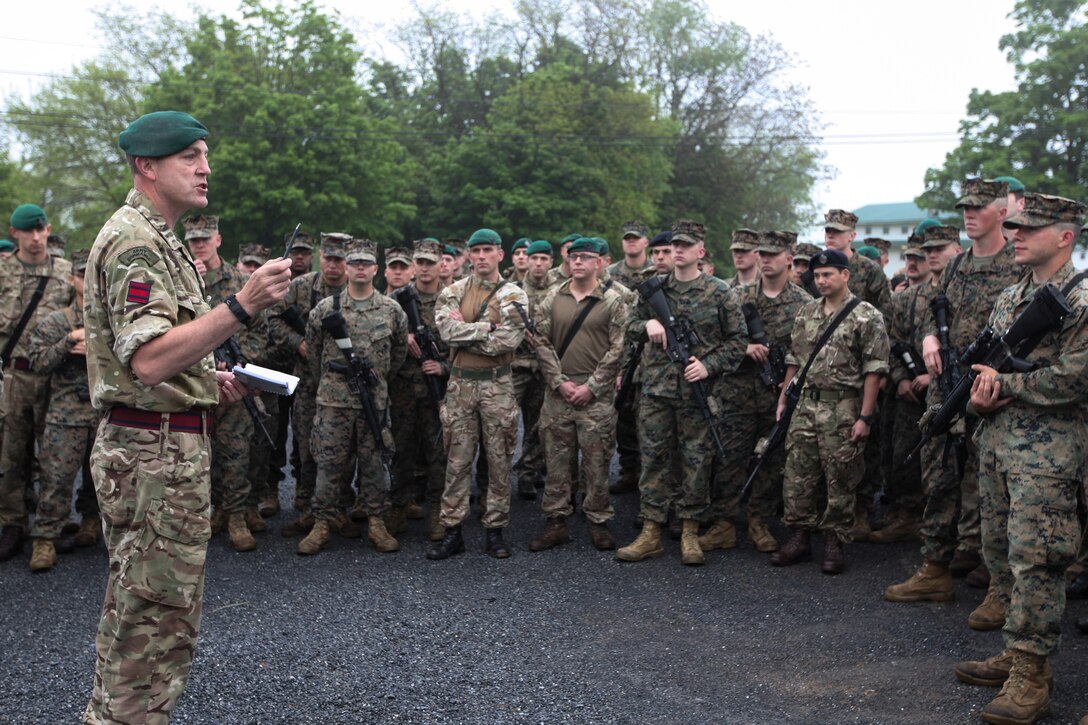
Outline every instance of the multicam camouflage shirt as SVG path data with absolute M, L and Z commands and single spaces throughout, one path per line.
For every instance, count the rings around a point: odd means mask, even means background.
M 862 389 L 865 375 L 872 373 L 886 374 L 889 369 L 889 342 L 882 314 L 874 307 L 863 301 L 854 308 L 835 330 L 828 341 L 817 354 L 807 375 L 805 389 L 833 390 Z M 791 350 L 786 359 L 787 365 L 801 368 L 806 364 L 818 340 L 837 313 L 824 314 L 824 299 L 820 298 L 806 303 L 799 309 L 794 325 Z M 843 301 L 844 306 L 855 297 L 849 293 Z
M 734 298 L 737 306 L 740 307 L 747 303 L 754 303 L 764 327 L 772 350 L 781 350 L 785 355 L 791 350 L 794 321 L 800 308 L 812 299 L 804 290 L 788 281 L 785 288 L 773 299 L 762 293 L 763 282 L 760 277 L 754 284 L 737 286 L 729 291 Z M 758 377 L 761 366 L 746 355 L 739 369 L 743 374 Z M 745 324 L 746 344 L 750 342 Z
M 921 355 L 924 333 L 932 317 L 929 305 L 937 289 L 935 283 L 927 282 L 920 285 L 915 285 L 892 294 L 889 312 L 886 319 L 890 344 L 903 343 L 912 350 L 917 368 L 916 374 L 920 375 L 925 373 Z M 905 362 L 900 356 L 892 354 L 890 361 L 890 376 L 896 385 L 903 380 L 910 378 Z
M 92 401 L 98 411 L 120 404 L 156 412 L 181 412 L 196 408 L 210 408 L 219 403 L 213 357 L 210 353 L 188 369 L 153 387 L 142 385 L 130 368 L 131 358 L 139 346 L 208 312 L 202 282 L 189 251 L 177 238 L 149 198 L 134 189 L 129 191 L 125 204 L 105 223 L 92 248 L 85 276 L 86 291 L 84 305 L 88 370 Z
M 53 312 L 68 306 L 73 301 L 74 291 L 67 280 L 71 270 L 71 263 L 67 260 L 50 256 L 41 265 L 27 265 L 20 261 L 15 253 L 4 259 L 0 259 L 0 350 L 5 346 L 28 305 L 39 283 L 40 276 L 49 277 L 42 297 L 35 311 L 31 316 L 19 340 L 11 354 L 11 358 L 28 357 L 28 343 L 31 333 L 40 321 Z
M 445 288 L 439 295 L 435 310 L 435 321 L 442 339 L 451 347 L 451 363 L 455 366 L 474 368 L 496 367 L 512 360 L 514 351 L 524 339 L 525 325 L 513 303 L 517 302 L 524 306 L 528 306 L 528 298 L 525 292 L 517 286 L 503 280 L 492 282 L 472 275 Z M 467 310 L 464 302 L 480 297 L 482 302 L 495 288 L 479 321 L 476 317 L 477 309 Z M 465 322 L 454 320 L 450 315 L 454 310 L 460 310 L 465 317 Z
M 79 427 L 91 427 L 96 425 L 99 417 L 90 401 L 86 356 L 70 353 L 73 346 L 68 339 L 69 333 L 84 326 L 82 308 L 73 304 L 66 308 L 52 312 L 35 328 L 30 336 L 28 354 L 34 370 L 44 375 L 50 375 L 49 402 L 45 422 L 55 425 Z
M 270 362 L 268 355 L 270 343 L 266 313 L 262 311 L 253 316 L 237 335 L 240 350 L 247 361 L 263 366 Z M 227 263 L 221 263 L 219 267 L 207 269 L 203 277 L 208 305 L 212 307 L 223 302 L 232 294 L 238 294 L 249 277 Z
M 744 359 L 747 342 L 747 332 L 740 306 L 729 294 L 724 282 L 704 274 L 689 282 L 679 282 L 671 272 L 665 280 L 664 292 L 673 316 L 679 320 L 687 320 L 698 336 L 699 342 L 691 347 L 691 353 L 703 363 L 708 372 L 707 387 L 711 386 L 720 375 L 735 371 Z M 683 377 L 683 365 L 670 361 L 662 346 L 648 342 L 644 345 L 641 362 L 643 394 L 679 399 L 690 399 L 693 395 L 690 384 Z M 628 325 L 628 339 L 645 339 L 645 324 L 654 317 L 649 305 L 640 301 Z
M 886 314 L 889 308 L 891 291 L 889 281 L 880 265 L 874 261 L 854 252 L 850 257 L 850 278 L 848 284 L 851 293 L 873 306 L 883 314 Z
M 329 369 L 330 363 L 340 364 L 346 361 L 332 336 L 323 330 L 321 321 L 338 307 L 346 322 L 355 355 L 369 360 L 379 379 L 372 398 L 379 409 L 386 409 L 388 405 L 388 381 L 404 363 L 407 352 L 407 316 L 397 302 L 375 291 L 367 299 L 355 300 L 346 292 L 338 297 L 328 297 L 318 302 L 308 317 L 306 342 L 308 351 L 309 374 L 318 382 L 316 402 L 326 407 L 360 409 L 364 406 L 357 395 L 349 390 L 347 375 Z
M 1088 433 L 1088 280 L 1083 279 L 1065 296 L 1074 311 L 1063 320 L 1059 330 L 1048 332 L 1027 358 L 1039 366 L 1029 373 L 999 373 L 1000 397 L 1012 399 L 1010 404 L 982 418 L 974 437 L 979 447 L 998 452 L 1006 470 L 1083 481 L 1086 460 L 1084 443 Z M 996 302 L 988 324 L 1002 335 L 1028 304 L 1037 288 L 1029 273 L 1019 282 L 1003 291 Z M 1070 261 L 1048 280 L 1060 291 L 1078 273 Z

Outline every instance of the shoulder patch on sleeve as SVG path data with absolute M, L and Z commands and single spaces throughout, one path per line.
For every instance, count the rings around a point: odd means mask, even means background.
M 126 298 L 126 302 L 141 304 L 147 304 L 149 301 L 152 284 L 149 282 L 130 281 L 128 291 Z
M 118 262 L 125 265 L 132 265 L 139 261 L 143 262 L 148 266 L 152 266 L 160 263 L 160 257 L 152 250 L 143 246 L 139 246 L 126 250 L 118 255 Z

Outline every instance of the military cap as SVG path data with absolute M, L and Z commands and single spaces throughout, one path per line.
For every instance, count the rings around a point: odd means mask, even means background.
M 426 238 L 414 242 L 413 260 L 420 259 L 424 259 L 435 263 L 439 262 L 443 251 L 443 247 L 436 239 L 430 238 Z
M 377 263 L 377 244 L 373 241 L 365 239 L 352 239 L 345 244 L 346 258 L 346 262 L 350 263 L 358 261 Z
M 880 261 L 880 251 L 876 248 L 868 245 L 864 245 L 856 250 L 857 253 L 874 261 Z
M 554 250 L 551 243 L 546 240 L 536 240 L 529 245 L 527 249 L 527 254 L 530 256 L 538 254 L 546 254 L 554 257 Z
M 121 150 L 132 156 L 153 158 L 169 156 L 186 148 L 195 142 L 208 136 L 208 129 L 189 114 L 176 111 L 160 111 L 143 115 L 131 123 L 119 136 L 118 143 Z
M 755 251 L 776 254 L 786 252 L 790 252 L 797 237 L 796 233 L 785 231 L 766 231 L 761 234 L 758 246 L 756 247 Z
M 1014 177 L 1010 176 L 998 176 L 993 180 L 999 182 L 1005 182 L 1007 186 L 1007 192 L 1012 193 L 1025 193 L 1025 187 L 1021 181 Z
M 446 238 L 446 244 L 454 249 L 454 256 L 460 256 L 466 253 L 467 247 L 465 240 L 458 238 Z
M 586 252 L 601 255 L 601 247 L 597 238 L 591 237 L 582 237 L 573 241 L 567 253 Z
M 754 230 L 746 228 L 733 230 L 731 238 L 731 250 L 751 251 L 757 249 L 761 241 L 761 237 L 760 233 Z
M 293 248 L 303 249 L 312 251 L 314 247 L 314 239 L 311 235 L 304 232 L 299 232 L 296 237 L 293 243 Z M 290 241 L 292 233 L 287 233 L 284 238 L 285 239 L 285 243 Z
M 979 178 L 967 178 L 961 186 L 961 197 L 956 203 L 956 208 L 967 207 L 978 207 L 985 206 L 1000 198 L 1006 198 L 1008 191 L 1008 186 L 1006 182 L 994 180 L 987 180 Z
M 652 248 L 656 247 L 671 246 L 672 230 L 663 230 L 656 235 L 650 240 L 649 247 Z
M 849 261 L 844 253 L 838 250 L 832 249 L 826 249 L 813 256 L 810 261 L 810 269 L 814 270 L 823 267 L 832 267 L 842 269 L 849 269 Z
M 825 229 L 832 229 L 838 231 L 851 231 L 855 229 L 858 219 L 857 215 L 845 210 L 839 209 L 832 209 L 825 213 Z
M 1070 199 L 1033 192 L 1025 192 L 1023 200 L 1023 208 L 1014 216 L 1003 223 L 1004 228 L 1016 228 L 1020 227 L 1037 228 L 1057 223 L 1067 223 L 1079 226 L 1083 223 L 1086 209 L 1084 204 Z
M 801 243 L 797 248 L 793 256 L 795 260 L 809 261 L 812 257 L 820 253 L 821 249 L 816 245 L 809 243 Z
M 923 241 L 921 245 L 922 250 L 942 247 L 952 243 L 958 243 L 960 239 L 960 230 L 953 226 L 938 225 L 929 227 L 923 231 Z
M 675 245 L 678 243 L 692 245 L 703 242 L 705 238 L 705 229 L 704 225 L 689 219 L 681 219 L 674 222 L 672 229 L 672 236 L 671 243 Z
M 196 215 L 185 220 L 184 224 L 185 236 L 186 241 L 198 239 L 205 239 L 214 236 L 218 233 L 218 216 L 210 215 Z
M 0 252 L 14 252 L 16 249 L 16 245 L 12 241 L 4 239 L 5 240 L 0 240 Z
M 19 230 L 31 230 L 46 226 L 48 223 L 48 219 L 44 210 L 40 207 L 34 204 L 21 204 L 13 212 L 10 219 L 10 226 Z
M 912 236 L 913 241 L 908 241 L 903 250 L 903 255 L 907 257 L 918 257 L 923 258 L 925 257 L 925 253 L 916 237 Z
M 321 233 L 320 238 L 321 254 L 325 257 L 334 257 L 343 259 L 347 257 L 350 243 L 352 239 L 351 235 L 346 233 Z
M 443 244 L 443 254 L 446 255 L 456 257 L 460 255 L 461 253 L 457 248 L 450 244 Z
M 90 253 L 90 248 L 76 249 L 72 254 L 71 264 L 74 271 L 84 271 L 87 266 Z
M 476 246 L 485 245 L 502 246 L 502 241 L 501 237 L 498 233 L 490 229 L 484 228 L 474 231 L 467 241 L 466 246 L 469 248 Z
M 574 241 L 585 236 L 581 233 L 571 233 L 562 239 L 559 246 L 561 247 L 566 244 Z
M 66 245 L 66 240 L 64 236 L 60 234 L 54 233 L 48 235 L 46 245 L 49 256 L 63 258 Z
M 249 243 L 241 246 L 240 250 L 239 261 L 243 263 L 252 262 L 261 265 L 268 261 L 270 253 L 269 249 L 263 245 L 256 243 Z
M 628 221 L 621 225 L 621 235 L 624 239 L 628 236 L 649 237 L 649 227 L 640 221 L 635 220 Z
M 409 266 L 413 263 L 412 252 L 406 247 L 390 247 L 385 250 L 385 260 L 386 266 L 395 262 L 400 262 Z
M 935 226 L 940 226 L 940 222 L 936 219 L 932 218 L 926 218 L 919 222 L 914 230 L 914 234 L 921 237 L 927 228 Z
M 863 244 L 875 248 L 880 252 L 885 254 L 889 252 L 891 247 L 891 242 L 882 238 L 868 237 L 863 240 Z
M 523 237 L 515 241 L 511 248 L 511 253 L 520 249 L 528 247 L 532 240 L 527 237 Z

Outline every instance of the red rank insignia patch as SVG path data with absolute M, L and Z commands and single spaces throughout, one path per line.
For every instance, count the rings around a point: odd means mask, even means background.
M 139 304 L 148 304 L 152 286 L 150 282 L 143 282 L 131 281 L 129 285 L 126 301 Z

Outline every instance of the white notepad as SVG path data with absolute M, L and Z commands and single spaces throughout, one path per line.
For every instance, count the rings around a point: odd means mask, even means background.
M 257 389 L 279 395 L 292 395 L 299 381 L 298 377 L 285 373 L 255 365 L 251 363 L 245 367 L 235 366 L 231 372 L 248 388 Z

